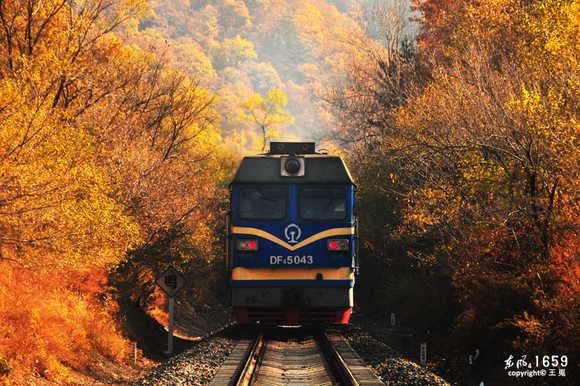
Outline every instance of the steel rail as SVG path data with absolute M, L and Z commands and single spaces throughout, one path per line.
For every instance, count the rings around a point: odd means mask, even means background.
M 293 333 L 268 331 L 256 333 L 243 339 L 212 381 L 214 385 L 245 386 L 256 384 L 275 384 L 293 382 L 316 384 L 338 384 L 342 386 L 367 385 L 385 385 L 353 350 L 338 332 L 328 332 L 323 330 L 311 331 L 312 330 Z
M 263 354 L 264 338 L 263 333 L 259 333 L 252 347 L 247 356 L 245 364 L 236 380 L 231 385 L 242 386 L 249 386 L 253 376 L 258 362 Z
M 347 364 L 337 350 L 325 331 L 322 331 L 317 337 L 320 345 L 334 374 L 340 379 L 342 385 L 356 386 L 360 385 Z

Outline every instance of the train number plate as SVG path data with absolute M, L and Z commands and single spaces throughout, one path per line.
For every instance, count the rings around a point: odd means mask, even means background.
M 273 265 L 309 265 L 313 264 L 313 256 L 309 255 L 295 256 L 290 255 L 288 256 L 270 256 L 270 264 Z

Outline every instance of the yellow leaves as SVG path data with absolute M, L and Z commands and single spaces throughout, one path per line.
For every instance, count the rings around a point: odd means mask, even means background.
M 116 2 L 116 11 L 110 14 L 75 14 L 79 10 L 98 9 L 99 3 L 74 3 L 71 9 L 64 8 L 49 21 L 31 53 L 12 54 L 10 67 L 2 57 L 0 92 L 0 245 L 2 253 L 29 267 L 40 267 L 47 263 L 65 266 L 105 265 L 118 262 L 126 250 L 142 241 L 143 229 L 152 226 L 131 210 L 136 192 L 142 204 L 162 182 L 161 171 L 172 175 L 176 196 L 187 198 L 174 201 L 192 207 L 193 189 L 183 189 L 183 177 L 195 172 L 195 166 L 219 169 L 210 155 L 219 140 L 214 125 L 218 118 L 211 104 L 213 96 L 178 72 L 165 69 L 153 55 L 122 47 L 118 39 L 99 30 L 88 17 L 120 17 L 135 11 L 144 4 L 140 1 Z M 188 208 L 174 209 L 172 218 L 152 211 L 147 214 L 166 226 L 174 223 Z M 84 31 L 94 41 L 82 41 Z M 155 176 L 158 181 L 147 181 L 147 175 Z M 2 52 L 6 51 L 4 39 L 0 44 Z M 160 192 L 158 199 L 167 198 Z M 210 158 L 211 162 L 199 161 Z
M 580 158 L 580 150 L 576 145 L 577 140 L 578 126 L 568 94 L 569 89 L 563 90 L 556 84 L 550 84 L 542 87 L 538 84 L 522 84 L 520 94 L 512 94 L 511 99 L 506 105 L 514 119 L 520 123 L 521 135 L 525 135 L 533 142 L 540 152 L 551 158 L 543 158 L 553 173 L 559 173 L 566 162 L 572 164 Z M 537 167 L 547 167 L 542 164 Z
M 142 16 L 147 10 L 147 0 L 123 0 L 120 4 L 119 8 L 122 13 L 134 16 Z
M 221 44 L 216 42 L 214 44 L 212 51 L 214 65 L 216 69 L 223 69 L 227 67 L 234 67 L 243 61 L 249 59 L 257 59 L 258 56 L 254 50 L 254 44 L 250 41 L 245 40 L 238 35 L 232 39 L 225 39 Z
M 407 199 L 407 206 L 402 212 L 403 221 L 405 225 L 409 227 L 408 231 L 416 235 L 427 233 L 434 228 L 441 227 L 456 216 L 458 207 L 453 193 L 440 189 L 426 186 L 422 189 L 413 190 L 410 194 L 410 198 Z
M 276 138 L 279 133 L 275 130 L 282 124 L 289 123 L 293 123 L 294 119 L 287 111 L 283 109 L 287 103 L 287 95 L 278 88 L 268 92 L 267 99 L 256 93 L 250 97 L 240 102 L 240 107 L 244 108 L 248 113 L 242 112 L 241 116 L 247 120 L 258 124 L 262 132 L 263 141 L 262 144 L 262 152 L 264 149 L 268 138 Z
M 549 332 L 549 327 L 544 324 L 534 316 L 529 314 L 527 311 L 524 311 L 522 315 L 518 315 L 514 317 L 514 324 L 522 330 L 529 337 L 538 341 L 541 341 Z M 536 342 L 528 342 L 532 344 L 536 344 Z
M 526 41 L 531 44 L 526 47 L 522 47 L 527 59 L 531 64 L 537 61 L 542 61 L 549 71 L 569 71 L 578 67 L 579 61 L 580 43 L 578 37 L 578 31 L 580 27 L 580 2 L 576 0 L 568 1 L 548 0 L 531 4 L 521 10 L 525 15 L 525 22 L 520 26 L 526 37 Z
M 305 3 L 303 8 L 297 10 L 296 13 L 295 23 L 297 30 L 301 36 L 309 41 L 319 44 L 323 43 L 324 36 L 322 32 L 322 28 L 323 18 L 321 12 L 316 7 L 309 3 Z
M 103 168 L 95 165 L 94 148 L 90 138 L 82 135 L 82 131 L 63 125 L 55 125 L 44 132 L 38 132 L 32 147 L 28 146 L 22 149 L 23 154 L 17 152 L 0 164 L 0 174 L 11 183 L 0 186 L 0 197 L 4 198 L 0 227 L 6 236 L 14 240 L 13 247 L 21 243 L 20 252 L 29 251 L 21 257 L 26 264 L 41 264 L 44 258 L 53 259 L 63 265 L 84 264 L 87 254 L 92 254 L 92 264 L 102 264 L 113 262 L 135 240 L 136 234 L 122 207 L 112 198 L 111 181 Z M 9 134 L 15 126 L 8 124 L 1 131 Z M 33 253 L 37 248 L 46 249 L 43 254 Z
M 52 380 L 66 382 L 64 365 L 81 370 L 86 367 L 87 352 L 119 359 L 126 345 L 115 330 L 113 322 L 103 310 L 105 304 L 94 300 L 106 289 L 101 282 L 95 291 L 85 292 L 86 282 L 97 276 L 105 279 L 106 269 L 119 264 L 129 250 L 165 233 L 194 235 L 176 248 L 191 251 L 195 242 L 202 242 L 201 257 L 192 253 L 187 258 L 210 259 L 216 236 L 216 224 L 223 197 L 219 184 L 223 182 L 229 155 L 221 152 L 215 127 L 218 117 L 212 106 L 213 94 L 179 71 L 169 69 L 152 54 L 123 47 L 119 40 L 100 28 L 112 28 L 115 22 L 136 12 L 145 5 L 143 1 L 67 2 L 39 1 L 33 25 L 26 31 L 26 18 L 15 21 L 10 50 L 6 46 L 10 39 L 0 39 L 0 267 L 0 325 L 7 334 L 0 334 L 0 358 L 10 355 L 9 359 L 27 371 L 37 371 Z M 26 12 L 18 8 L 27 2 L 2 3 L 0 12 Z M 39 24 L 45 28 L 29 50 L 24 38 L 37 33 Z M 57 3 L 62 5 L 50 19 L 45 12 Z M 105 11 L 101 8 L 105 3 L 112 6 Z

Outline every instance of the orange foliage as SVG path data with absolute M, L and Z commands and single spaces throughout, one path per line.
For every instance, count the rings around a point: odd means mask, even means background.
M 343 141 L 352 144 L 351 161 L 359 186 L 359 209 L 369 201 L 371 215 L 361 211 L 361 231 L 370 235 L 361 254 L 368 252 L 390 270 L 406 273 L 416 260 L 425 271 L 436 268 L 452 278 L 458 307 L 451 333 L 464 348 L 468 340 L 480 347 L 493 345 L 496 353 L 505 352 L 504 344 L 527 354 L 553 352 L 576 355 L 580 346 L 580 269 L 579 220 L 580 153 L 578 144 L 580 97 L 578 85 L 578 26 L 580 1 L 534 1 L 414 0 L 415 9 L 421 13 L 421 30 L 416 48 L 403 45 L 396 55 L 409 58 L 409 64 L 384 61 L 379 54 L 346 69 L 345 87 L 329 97 L 340 121 Z M 388 49 L 368 40 L 363 46 L 373 53 Z M 396 201 L 405 204 L 397 209 Z
M 446 42 L 452 32 L 452 26 L 448 23 L 449 15 L 454 13 L 455 9 L 459 7 L 460 3 L 452 0 L 428 0 L 424 1 L 418 0 L 413 0 L 414 9 L 421 12 L 422 18 L 418 19 L 422 25 L 421 33 L 419 39 L 423 46 L 430 47 L 437 47 Z
M 540 238 L 531 225 L 520 224 L 510 229 L 482 230 L 457 247 L 456 252 L 458 257 L 454 264 L 453 283 L 457 291 L 458 299 L 465 310 L 457 326 L 459 330 L 483 329 L 485 325 L 497 332 L 514 326 L 518 328 L 518 334 L 511 336 L 515 347 L 530 353 L 556 350 L 572 354 L 580 345 L 580 327 L 578 301 L 580 290 L 580 245 L 572 232 L 564 232 L 555 236 L 549 251 L 550 260 L 542 261 L 528 251 L 540 249 Z M 475 313 L 474 317 L 468 318 L 470 323 L 464 323 L 468 313 Z
M 11 380 L 25 382 L 33 376 L 41 376 L 51 381 L 58 382 L 71 382 L 69 368 L 82 371 L 86 369 L 101 356 L 105 356 L 108 360 L 122 361 L 128 358 L 129 343 L 122 338 L 111 315 L 118 305 L 104 294 L 106 288 L 107 272 L 103 269 L 90 269 L 86 271 L 61 270 L 32 271 L 0 261 L 0 269 L 3 273 L 0 277 L 0 323 L 2 330 L 0 337 L 0 360 L 8 364 L 7 368 L 14 370 L 9 374 L 0 374 L 0 379 L 8 375 Z
M 151 297 L 151 303 L 148 309 L 148 314 L 154 318 L 158 323 L 166 327 L 168 326 L 168 320 L 169 316 L 167 308 L 167 296 L 160 288 L 156 286 L 154 291 Z

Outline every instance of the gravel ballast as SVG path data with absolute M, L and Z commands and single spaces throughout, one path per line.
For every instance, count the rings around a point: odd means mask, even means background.
M 234 349 L 240 337 L 240 333 L 241 329 L 236 326 L 230 326 L 203 339 L 184 352 L 159 365 L 149 372 L 136 383 L 136 385 L 203 385 L 208 384 L 217 372 L 225 360 Z
M 390 385 L 451 385 L 435 374 L 412 361 L 403 357 L 400 353 L 394 350 L 365 331 L 355 325 L 349 325 L 344 327 L 342 334 L 349 344 L 366 363 L 372 367 L 375 372 L 384 383 Z
M 207 385 L 215 375 L 227 357 L 234 349 L 244 330 L 240 326 L 232 325 L 203 339 L 181 354 L 177 355 L 153 369 L 138 381 L 136 385 Z M 442 379 L 428 370 L 403 357 L 397 352 L 356 326 L 350 325 L 342 328 L 342 333 L 348 342 L 361 358 L 370 365 L 385 384 L 394 385 L 450 385 Z

